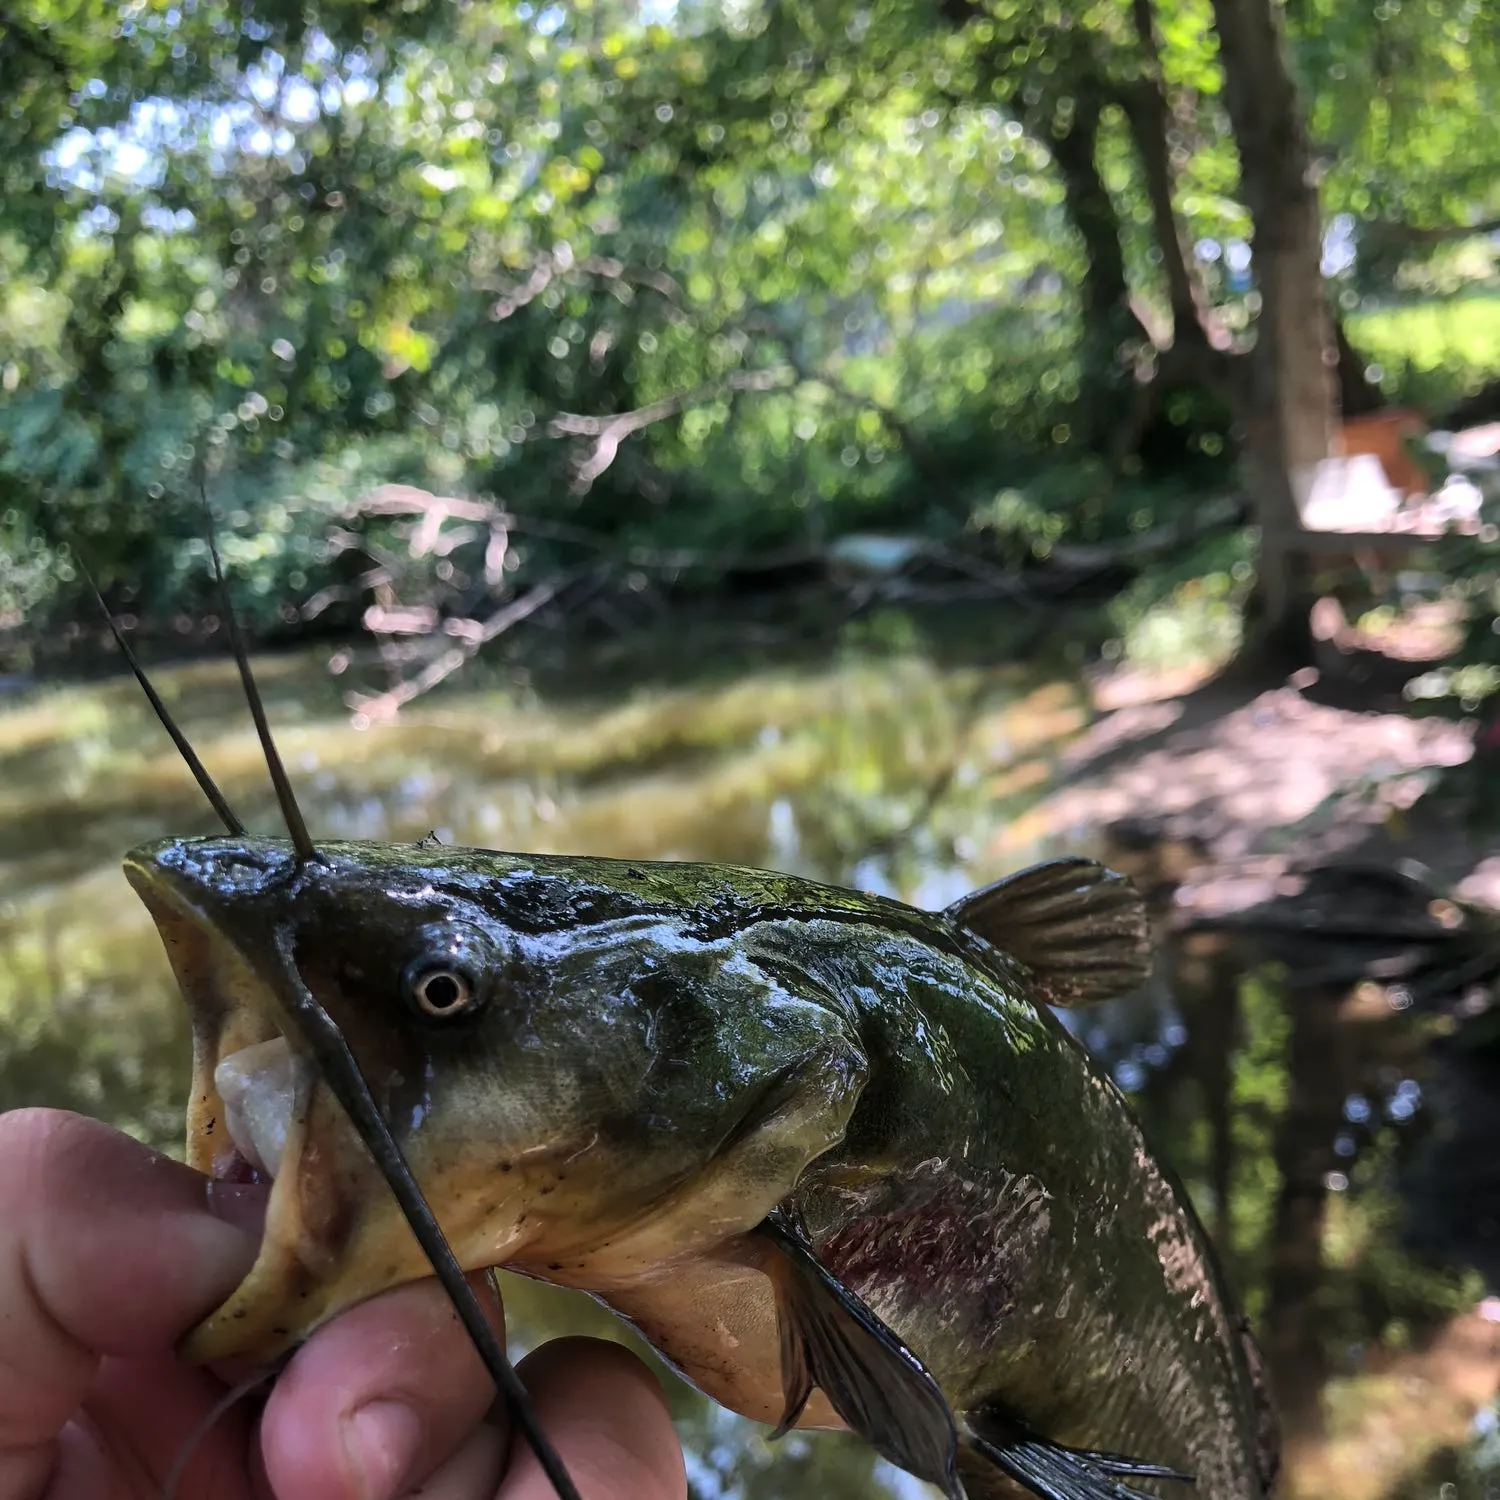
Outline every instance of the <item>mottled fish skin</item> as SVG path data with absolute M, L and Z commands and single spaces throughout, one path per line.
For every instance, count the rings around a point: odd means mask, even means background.
M 677 1236 L 723 1221 L 726 1244 L 779 1202 L 804 1228 L 820 1260 L 925 1362 L 960 1420 L 995 1403 L 1050 1442 L 1126 1455 L 1196 1475 L 1196 1491 L 1168 1481 L 1131 1480 L 1138 1492 L 1256 1500 L 1268 1493 L 1258 1394 L 1241 1325 L 1186 1196 L 1151 1155 L 1127 1102 L 1037 996 L 1029 971 L 944 915 L 761 870 L 351 843 L 320 844 L 321 866 L 299 866 L 285 840 L 169 840 L 132 853 L 126 869 L 157 917 L 196 1017 L 198 1141 L 226 1028 L 242 1046 L 268 1035 L 208 987 L 275 987 L 265 954 L 278 924 L 295 934 L 287 946 L 345 1032 L 461 1259 L 477 1266 L 495 1233 L 490 1191 L 529 1181 L 514 1263 L 529 1273 L 595 1291 L 636 1323 L 701 1388 L 754 1418 L 775 1420 L 781 1396 L 766 1302 L 706 1239 L 674 1259 Z M 255 1325 L 254 1300 L 277 1292 L 283 1304 L 260 1336 L 290 1342 L 357 1297 L 424 1273 L 399 1237 L 366 1223 L 373 1186 L 362 1154 L 334 1149 L 337 1123 L 314 1090 L 294 1130 L 323 1142 L 304 1171 L 324 1173 L 285 1213 L 278 1255 L 197 1348 L 218 1358 Z M 413 1029 L 392 997 L 413 930 L 457 916 L 484 932 L 503 961 L 507 998 L 458 1044 Z M 773 1106 L 794 1122 L 732 1178 L 712 1176 Z M 548 1178 L 527 1174 L 517 1132 L 547 1131 Z M 1008 1493 L 1008 1481 L 964 1468 L 972 1500 Z M 671 1274 L 653 1279 L 620 1266 L 659 1253 Z M 802 1425 L 837 1425 L 815 1397 Z M 364 1269 L 351 1279 L 335 1261 L 357 1254 Z
M 1180 1190 L 1152 1157 L 1127 1101 L 1049 1010 L 1032 1004 L 1018 966 L 1010 982 L 911 936 L 872 926 L 851 943 L 847 930 L 813 922 L 753 929 L 742 935 L 747 956 L 795 966 L 856 1013 L 875 1066 L 841 1146 L 810 1167 L 794 1196 L 821 1260 L 924 1359 L 959 1414 L 997 1400 L 1054 1443 L 1136 1456 L 1195 1475 L 1198 1494 L 1234 1500 L 1265 1494 L 1258 1468 L 1257 1399 L 1236 1312 L 1227 1296 L 1205 1233 Z M 1136 1480 L 1137 1490 L 1184 1494 L 1183 1486 Z

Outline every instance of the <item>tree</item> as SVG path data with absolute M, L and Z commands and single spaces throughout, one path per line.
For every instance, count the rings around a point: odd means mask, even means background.
M 1237 405 L 1243 430 L 1244 465 L 1261 531 L 1260 579 L 1266 632 L 1275 640 L 1305 650 L 1309 600 L 1302 582 L 1301 513 L 1319 464 L 1329 455 L 1335 395 L 1332 374 L 1336 360 L 1321 268 L 1323 228 L 1306 128 L 1273 0 L 1213 0 L 1226 100 L 1240 159 L 1240 193 L 1252 217 L 1255 279 L 1261 297 L 1254 344 L 1246 356 Z
M 7 335 L 0 468 L 15 500 L 0 522 L 15 567 L 0 588 L 35 611 L 64 531 L 94 532 L 108 574 L 148 577 L 160 610 L 198 572 L 195 474 L 209 454 L 216 493 L 258 533 L 229 559 L 265 600 L 354 588 L 399 524 L 373 522 L 354 551 L 349 503 L 381 481 L 500 495 L 520 520 L 499 593 L 585 562 L 690 579 L 665 558 L 815 550 L 841 529 L 895 527 L 954 541 L 980 533 L 1003 562 L 1029 565 L 1058 543 L 1122 541 L 1174 503 L 1162 486 L 1221 485 L 1230 417 L 1265 542 L 1266 624 L 1296 619 L 1298 487 L 1326 449 L 1332 406 L 1317 166 L 1336 210 L 1420 238 L 1497 209 L 1477 128 L 1415 104 L 1403 58 L 1445 111 L 1489 100 L 1500 73 L 1477 0 L 1438 0 L 1436 56 L 1411 52 L 1426 23 L 1302 0 L 1284 37 L 1270 0 L 1095 0 L 1078 7 L 1003 0 L 779 0 L 678 5 L 670 26 L 646 25 L 624 0 L 542 10 L 508 0 L 380 13 L 349 5 L 177 8 L 161 0 L 122 20 L 93 7 L 0 10 L 8 89 L 0 322 Z M 470 608 L 490 589 L 476 534 L 451 559 Z M 1461 170 L 1440 189 L 1432 169 L 1432 131 L 1443 128 Z M 1375 88 L 1383 138 L 1357 106 Z

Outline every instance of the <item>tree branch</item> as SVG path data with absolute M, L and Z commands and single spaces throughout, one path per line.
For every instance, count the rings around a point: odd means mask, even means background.
M 1117 86 L 1111 91 L 1124 112 L 1144 177 L 1157 245 L 1161 250 L 1174 326 L 1173 340 L 1201 337 L 1213 348 L 1227 352 L 1234 344 L 1231 334 L 1214 312 L 1199 277 L 1192 272 L 1174 202 L 1174 181 L 1169 144 L 1170 117 L 1151 0 L 1131 0 L 1131 14 L 1144 64 L 1142 75 L 1132 84 Z
M 1429 226 L 1419 226 L 1384 219 L 1372 221 L 1360 226 L 1361 233 L 1372 238 L 1378 236 L 1384 245 L 1413 249 L 1437 245 L 1461 239 L 1500 233 L 1500 214 L 1468 225 L 1456 224 Z
M 547 424 L 548 435 L 593 438 L 592 448 L 574 463 L 574 485 L 581 492 L 586 492 L 593 482 L 613 464 L 621 443 L 635 432 L 730 392 L 762 392 L 785 387 L 795 382 L 796 372 L 789 364 L 775 369 L 732 372 L 721 380 L 711 382 L 691 391 L 675 393 L 634 410 L 607 416 L 593 416 L 563 412 L 555 414 Z
M 556 251 L 539 255 L 525 281 L 517 284 L 481 284 L 481 289 L 500 292 L 499 298 L 490 308 L 491 321 L 506 320 L 541 295 L 558 276 L 574 271 L 626 284 L 644 286 L 657 293 L 668 305 L 668 320 L 677 323 L 687 321 L 686 296 L 680 284 L 666 272 L 633 266 L 614 257 L 590 256 L 575 261 L 569 248 L 561 246 Z
M 344 700 L 366 724 L 392 719 L 402 706 L 435 687 L 467 662 L 484 646 L 549 603 L 568 585 L 581 575 L 575 571 L 546 581 L 502 607 L 484 621 L 461 622 L 474 627 L 461 638 L 460 644 L 446 651 L 411 678 L 402 681 L 386 692 L 375 695 L 349 693 Z M 449 627 L 460 622 L 448 621 Z

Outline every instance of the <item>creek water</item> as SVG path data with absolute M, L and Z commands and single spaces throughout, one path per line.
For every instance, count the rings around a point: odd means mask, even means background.
M 934 907 L 1040 857 L 1109 851 L 1105 829 L 1059 826 L 1035 815 L 1058 780 L 1057 758 L 1090 722 L 1089 692 L 1061 649 L 1018 665 L 999 634 L 959 650 L 895 615 L 810 640 L 732 628 L 677 633 L 646 647 L 560 652 L 538 667 L 505 661 L 464 674 L 389 722 L 357 727 L 343 696 L 359 680 L 379 688 L 366 663 L 332 674 L 327 648 L 259 659 L 256 673 L 314 836 L 449 842 L 524 851 L 708 860 L 773 867 Z M 1216 1232 L 1252 1313 L 1266 1316 L 1272 1296 L 1301 1298 L 1279 1316 L 1306 1332 L 1294 1371 L 1298 1411 L 1288 1492 L 1363 1497 L 1500 1495 L 1494 1408 L 1430 1354 L 1446 1338 L 1484 1334 L 1483 1278 L 1452 1245 L 1410 1248 L 1411 1203 L 1442 1189 L 1423 1155 L 1429 1071 L 1421 1023 L 1384 1014 L 1374 1029 L 1334 1030 L 1303 1044 L 1344 1062 L 1298 1077 L 1299 1003 L 1270 967 L 1248 964 L 1239 951 L 1178 955 L 1148 992 L 1081 1017 L 1081 1036 L 1114 1070 Z M 0 705 L 0 1109 L 41 1102 L 96 1114 L 168 1150 L 179 1150 L 188 1053 L 185 1017 L 153 926 L 119 871 L 121 854 L 149 838 L 214 831 L 211 815 L 128 677 L 31 690 Z M 672 1386 L 699 1496 L 838 1497 L 915 1489 L 848 1439 L 793 1437 L 771 1448 L 753 1428 Z M 280 823 L 232 665 L 216 660 L 160 671 L 157 684 L 231 801 L 255 830 L 277 833 Z M 522 1345 L 564 1330 L 629 1336 L 591 1302 L 511 1279 L 512 1335 Z M 1312 1225 L 1287 1218 L 1287 1174 L 1297 1171 L 1298 1141 L 1334 1152 Z M 1364 1436 L 1396 1421 L 1404 1448 L 1365 1463 Z M 1311 1245 L 1311 1270 L 1288 1293 L 1278 1275 Z

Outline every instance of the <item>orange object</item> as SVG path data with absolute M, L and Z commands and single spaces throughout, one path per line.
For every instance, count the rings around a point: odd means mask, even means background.
M 1420 413 L 1410 408 L 1391 408 L 1347 420 L 1341 426 L 1334 443 L 1335 456 L 1373 455 L 1378 458 L 1391 485 L 1408 498 L 1426 494 L 1429 482 L 1427 476 L 1406 450 L 1408 441 L 1426 436 L 1427 425 Z

